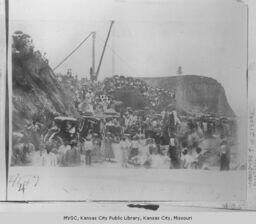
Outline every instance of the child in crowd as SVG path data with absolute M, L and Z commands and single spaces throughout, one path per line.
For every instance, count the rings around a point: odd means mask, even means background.
M 188 149 L 186 148 L 184 149 L 183 150 L 181 156 L 181 168 L 190 169 L 191 167 L 192 162 L 193 160 L 192 156 L 188 154 Z

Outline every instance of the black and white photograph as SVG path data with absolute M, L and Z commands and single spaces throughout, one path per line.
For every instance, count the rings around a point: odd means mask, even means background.
M 225 0 L 68 0 L 11 0 L 9 4 L 9 74 L 8 78 L 9 90 L 9 154 L 8 199 L 18 201 L 82 201 L 86 200 L 121 201 L 196 201 L 209 202 L 246 200 L 247 178 L 247 121 L 248 9 L 241 1 Z

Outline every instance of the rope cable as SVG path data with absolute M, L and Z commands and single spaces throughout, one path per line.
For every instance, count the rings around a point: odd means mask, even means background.
M 84 38 L 82 42 L 70 53 L 56 66 L 54 67 L 53 72 L 55 70 L 60 66 L 71 56 L 84 44 L 82 43 L 85 43 L 88 38 L 92 35 L 92 31 L 86 38 Z

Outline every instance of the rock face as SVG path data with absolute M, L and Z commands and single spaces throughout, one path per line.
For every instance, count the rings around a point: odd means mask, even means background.
M 37 120 L 45 123 L 49 118 L 55 114 L 71 114 L 75 113 L 74 107 L 71 102 L 72 101 L 60 86 L 55 75 L 49 65 L 40 58 L 35 55 L 31 55 L 28 57 L 18 58 L 13 57 L 12 69 L 13 89 L 12 99 L 13 125 L 13 129 L 19 131 L 24 127 L 24 125 L 33 120 Z
M 184 111 L 190 113 L 210 113 L 222 116 L 234 117 L 235 115 L 227 100 L 227 98 L 223 86 L 214 79 L 212 78 L 194 75 L 183 75 L 181 76 L 167 77 L 145 78 L 139 78 L 146 82 L 150 85 L 154 87 L 162 88 L 168 90 L 175 90 L 175 94 L 176 106 L 178 110 Z

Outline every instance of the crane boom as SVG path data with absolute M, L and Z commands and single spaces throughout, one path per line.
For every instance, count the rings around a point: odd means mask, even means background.
M 96 32 L 92 32 L 92 68 L 93 74 L 95 71 L 95 42 Z
M 105 51 L 108 41 L 111 31 L 112 27 L 114 23 L 113 19 L 111 22 L 107 36 L 103 49 L 99 63 L 98 68 L 97 66 L 97 70 L 95 76 L 95 80 L 97 80 L 101 66 Z

